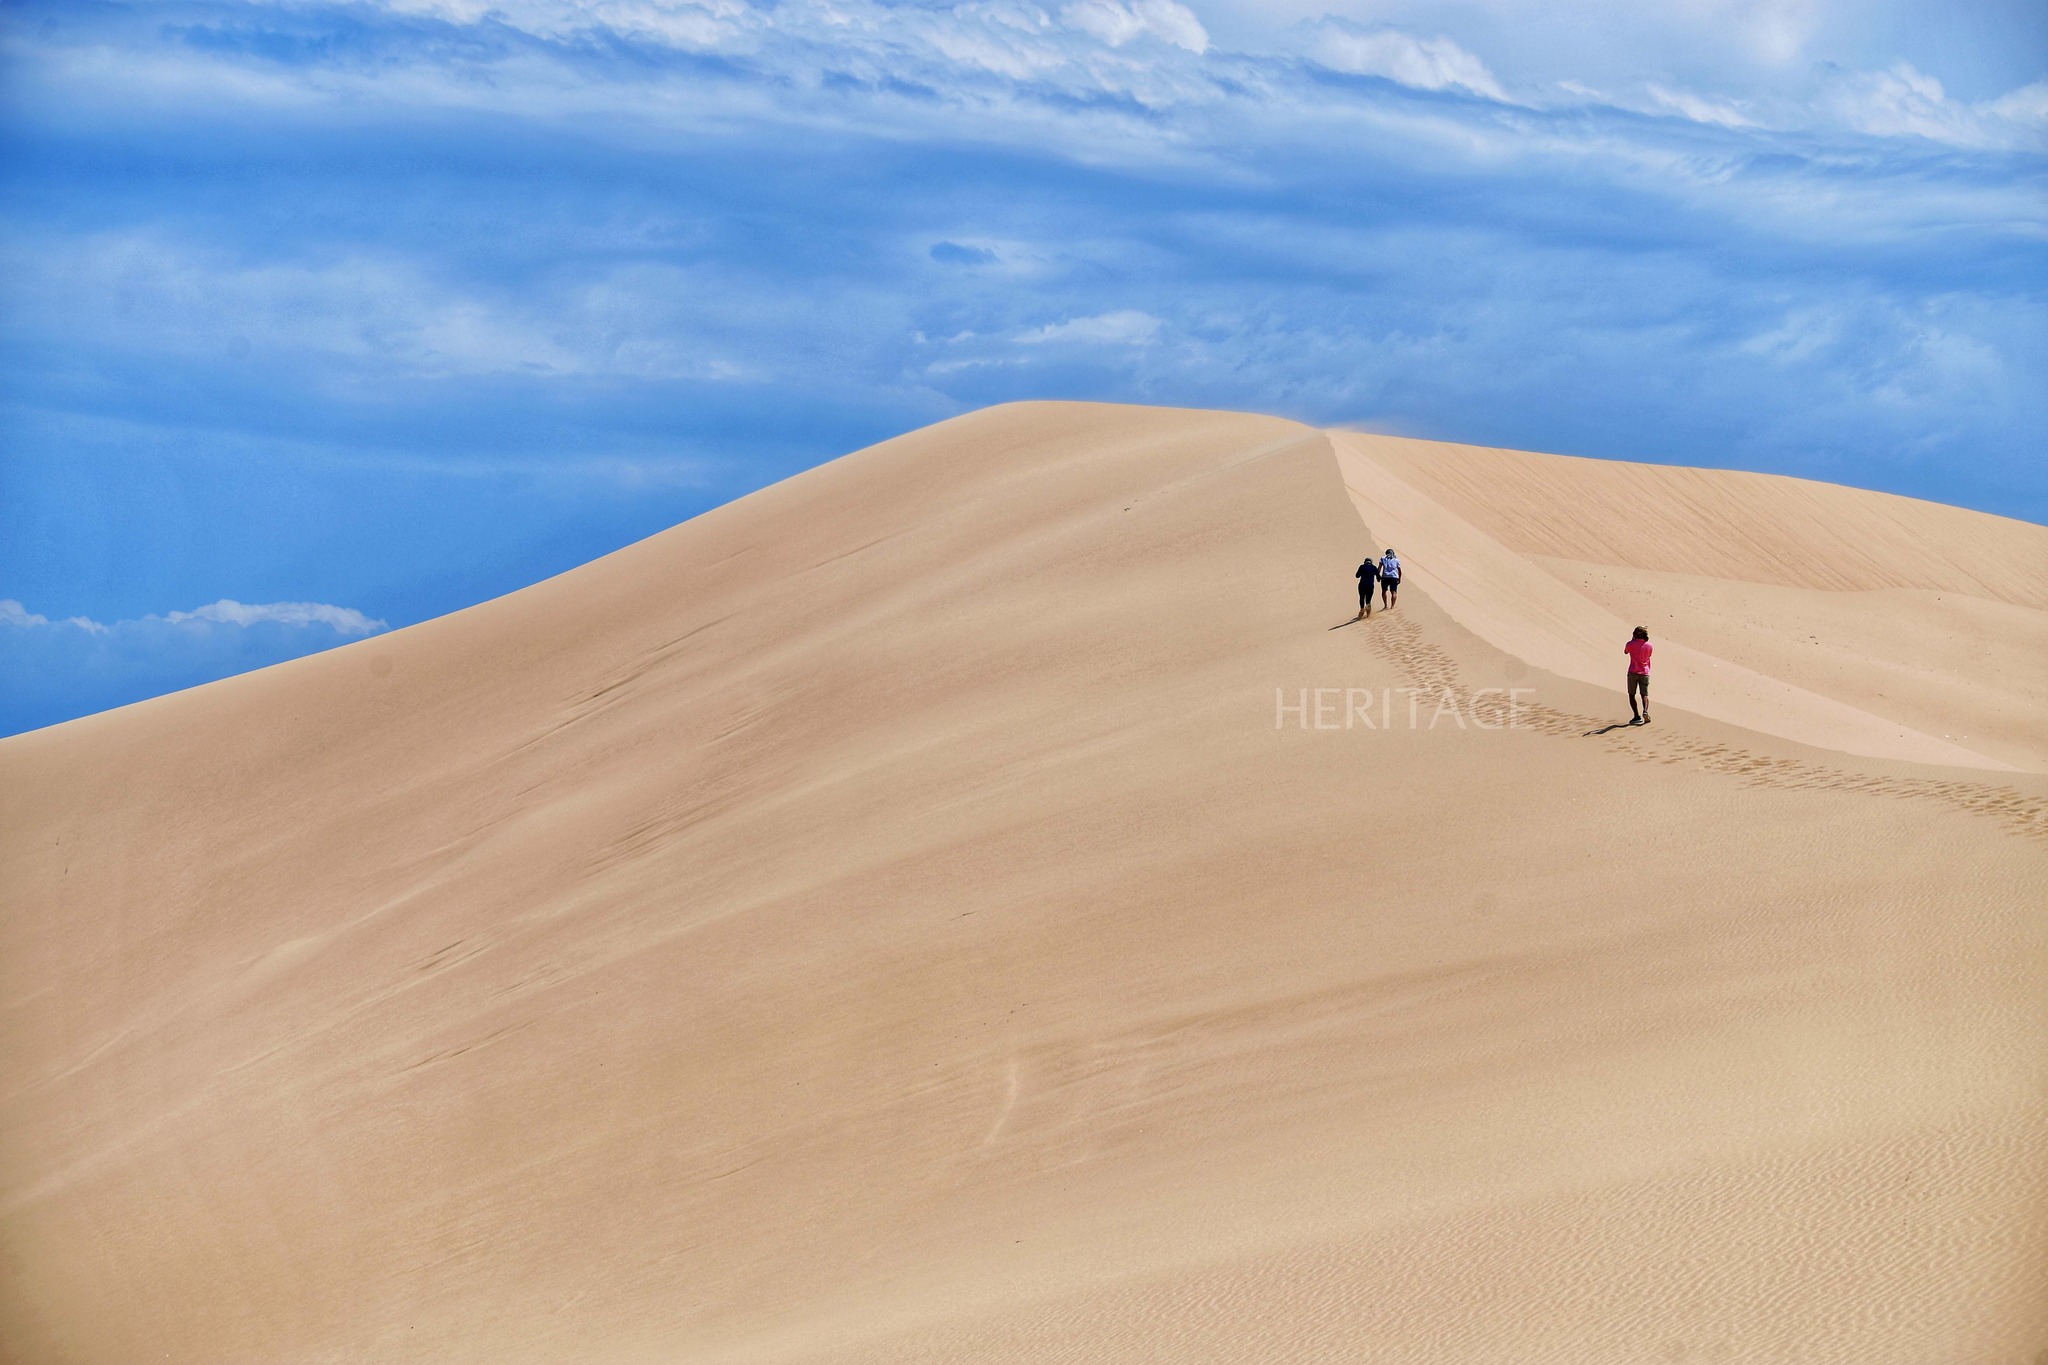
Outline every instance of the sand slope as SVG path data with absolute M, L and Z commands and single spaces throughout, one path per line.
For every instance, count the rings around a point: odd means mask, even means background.
M 839 460 L 528 591 L 386 638 L 0 743 L 0 1354 L 15 1361 L 704 1360 L 2030 1361 L 2048 1342 L 2048 778 L 2040 777 L 2040 528 L 1784 480 L 1574 462 L 1333 434 L 1243 415 L 1034 403 L 980 412 Z M 1619 621 L 1664 602 L 1658 726 L 1617 732 Z M 1396 612 L 1349 627 L 1351 566 L 1391 539 L 1414 567 Z M 1714 518 L 1811 497 L 1756 534 L 1763 582 L 1727 573 Z M 1940 574 L 1893 582 L 1890 542 L 1854 560 L 1886 518 L 1940 547 Z M 1482 729 L 1474 691 L 1524 687 L 1519 728 Z M 1275 707 L 1332 688 L 1334 729 Z M 1946 643 L 1901 643 L 1884 628 L 1889 603 Z

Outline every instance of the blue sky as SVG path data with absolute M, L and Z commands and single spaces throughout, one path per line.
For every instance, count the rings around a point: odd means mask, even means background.
M 393 0 L 359 4 L 6 0 L 0 26 L 0 733 L 12 733 L 436 616 L 560 571 L 823 459 L 966 409 L 1021 397 L 1073 397 L 1239 408 L 1485 444 L 1802 474 L 2048 520 L 2048 6 L 1999 0 L 1958 7 L 1890 0 L 1508 0 L 1205 4 L 1155 0 L 883 4 L 873 0 Z

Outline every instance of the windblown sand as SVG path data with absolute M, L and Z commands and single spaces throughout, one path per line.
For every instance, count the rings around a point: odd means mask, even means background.
M 2048 530 L 1954 509 L 1794 480 L 1442 446 L 1227 414 L 1038 403 L 984 411 L 848 456 L 510 598 L 316 657 L 0 742 L 0 1352 L 18 1362 L 951 1362 L 964 1361 L 1807 1362 L 2032 1365 L 2048 1343 Z M 1653 726 L 1623 729 L 1621 640 L 1642 623 L 1657 641 Z M 1397 609 L 1353 625 L 1352 567 L 1391 543 L 1410 571 Z

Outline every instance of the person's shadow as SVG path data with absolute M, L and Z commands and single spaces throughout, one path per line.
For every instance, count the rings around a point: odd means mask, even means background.
M 1624 722 L 1617 722 L 1604 727 L 1586 732 L 1582 737 L 1589 737 L 1603 735 L 1618 729 L 1630 728 L 1630 723 Z
M 1348 620 L 1328 629 L 1332 631 L 1345 628 L 1352 625 L 1361 624 L 1369 618 L 1359 616 Z

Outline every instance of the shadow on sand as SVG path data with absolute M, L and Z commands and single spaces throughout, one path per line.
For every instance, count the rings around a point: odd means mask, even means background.
M 1369 618 L 1361 615 L 1347 620 L 1335 626 L 1328 628 L 1332 631 L 1344 628 L 1351 625 L 1363 623 L 1371 618 Z
M 1632 728 L 1630 722 L 1617 722 L 1603 727 L 1585 732 L 1582 737 L 1588 737 L 1604 735 L 1618 729 Z

